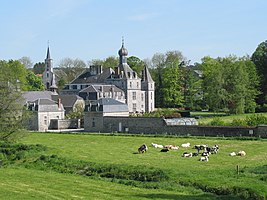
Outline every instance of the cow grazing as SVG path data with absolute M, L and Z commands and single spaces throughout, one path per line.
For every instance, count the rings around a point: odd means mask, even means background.
M 201 144 L 203 145 L 196 145 L 192 148 L 195 149 L 198 151 L 198 154 L 200 150 L 202 150 L 206 151 L 206 149 L 208 146 L 209 145 L 205 145 Z
M 209 160 L 208 156 L 204 156 L 206 157 L 202 157 L 198 160 L 200 161 L 204 161 L 208 162 Z
M 138 148 L 138 153 L 145 153 L 148 149 L 148 147 L 144 144 L 142 145 Z

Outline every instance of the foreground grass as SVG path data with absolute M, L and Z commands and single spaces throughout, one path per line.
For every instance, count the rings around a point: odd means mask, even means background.
M 0 171 L 0 199 L 6 200 L 21 199 L 47 199 L 51 200 L 55 199 L 59 200 L 72 199 L 105 199 L 109 200 L 118 199 L 181 199 L 215 199 L 214 196 L 202 193 L 196 194 L 191 194 L 187 192 L 178 192 L 156 189 L 146 189 L 122 185 L 123 184 L 112 183 L 99 180 L 95 180 L 70 174 L 63 174 L 52 172 L 46 172 L 21 168 L 2 168 Z
M 44 153 L 48 155 L 54 154 L 69 159 L 87 162 L 91 162 L 117 166 L 143 166 L 144 168 L 151 167 L 165 171 L 171 177 L 171 181 L 175 181 L 181 185 L 183 185 L 187 188 L 194 187 L 203 191 L 224 194 L 234 192 L 241 193 L 244 198 L 248 198 L 251 193 L 260 195 L 263 198 L 266 194 L 267 189 L 266 178 L 266 170 L 262 173 L 254 173 L 255 169 L 261 168 L 267 165 L 267 154 L 266 147 L 267 141 L 263 140 L 252 141 L 228 140 L 221 138 L 204 138 L 200 139 L 196 138 L 179 138 L 157 137 L 110 136 L 98 135 L 82 135 L 48 134 L 40 134 L 36 133 L 20 141 L 27 144 L 41 144 L 48 147 L 48 151 Z M 173 151 L 166 153 L 162 153 L 157 149 L 150 147 L 148 152 L 144 154 L 136 154 L 138 147 L 145 142 L 148 146 L 151 142 L 161 144 L 169 144 L 180 145 L 189 141 L 191 145 L 198 144 L 206 144 L 210 145 L 219 144 L 220 148 L 219 154 L 210 156 L 210 162 L 199 162 L 197 157 L 189 158 L 180 157 L 184 151 L 194 151 L 191 149 L 181 148 L 177 151 Z M 248 154 L 244 157 L 230 157 L 229 152 L 243 150 Z M 186 193 L 196 192 L 190 189 L 185 189 Z M 240 172 L 238 176 L 236 169 L 239 165 Z

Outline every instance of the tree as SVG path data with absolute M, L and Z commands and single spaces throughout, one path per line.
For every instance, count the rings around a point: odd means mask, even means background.
M 257 72 L 260 77 L 260 87 L 261 93 L 258 97 L 257 100 L 258 104 L 264 105 L 262 104 L 267 103 L 267 40 L 259 44 L 255 51 L 252 55 L 251 59 L 256 66 Z
M 33 66 L 33 70 L 34 74 L 43 74 L 43 73 L 45 70 L 45 63 L 43 62 L 38 62 L 40 63 L 37 63 Z
M 177 51 L 169 51 L 164 54 L 160 53 L 154 54 L 151 61 L 153 70 L 151 70 L 153 78 L 155 82 L 155 88 L 156 100 L 155 98 L 156 107 L 175 107 L 182 106 L 183 104 L 182 86 L 181 77 L 180 64 L 185 58 L 183 57 L 181 52 Z
M 109 57 L 103 60 L 99 59 L 94 59 L 90 61 L 88 61 L 88 65 L 100 65 L 106 68 L 110 68 L 114 69 L 118 66 L 119 62 L 119 61 L 118 57 L 113 56 L 109 56 Z
M 60 79 L 63 78 L 66 83 L 68 83 L 75 79 L 75 78 L 83 72 L 86 67 L 86 66 L 85 62 L 79 59 L 64 58 L 64 59 L 60 61 L 59 68 L 65 73 L 64 77 L 59 77 Z
M 20 59 L 19 60 L 25 67 L 25 68 L 29 69 L 32 68 L 33 64 L 30 58 L 25 56 Z
M 36 76 L 32 71 L 28 70 L 26 78 L 28 87 L 27 90 L 32 91 L 41 91 L 45 89 L 44 85 L 42 81 L 42 78 L 40 76 Z
M 169 107 L 173 108 L 177 107 L 181 107 L 183 102 L 183 97 L 181 88 L 180 75 L 180 70 L 178 64 L 171 64 L 171 66 L 168 66 L 168 65 L 161 71 L 163 72 L 162 77 L 162 86 L 161 90 L 163 95 L 164 107 Z
M 8 141 L 17 139 L 21 135 L 19 130 L 23 128 L 23 121 L 24 117 L 23 106 L 21 96 L 21 92 L 20 87 L 25 88 L 23 84 L 27 81 L 22 80 L 24 73 L 24 69 L 26 73 L 25 67 L 18 61 L 14 61 L 0 61 L 0 140 L 6 140 Z M 20 86 L 18 85 L 20 80 Z
M 239 114 L 246 112 L 254 112 L 256 107 L 255 98 L 259 94 L 258 87 L 259 80 L 257 75 L 255 65 L 247 57 L 239 58 L 235 56 L 227 56 L 229 57 L 215 59 L 208 57 L 203 58 L 202 61 L 201 68 L 203 72 L 203 90 L 206 102 L 210 109 L 217 111 L 222 110 L 226 111 L 230 113 Z
M 107 58 L 106 58 L 103 63 L 104 68 L 105 67 L 109 67 L 113 69 L 114 69 L 118 66 L 119 62 L 119 61 L 118 57 L 111 56 Z
M 143 61 L 137 57 L 133 56 L 132 56 L 128 58 L 127 61 L 128 65 L 136 72 L 137 72 L 138 75 L 141 76 L 141 73 L 144 68 L 145 65 L 144 61 Z
M 182 79 L 182 83 L 184 99 L 184 106 L 185 108 L 189 108 L 191 110 L 197 110 L 202 108 L 203 104 L 203 100 L 201 84 L 202 82 L 201 78 L 197 77 L 194 73 L 193 69 L 189 68 L 190 67 L 186 67 L 181 69 Z

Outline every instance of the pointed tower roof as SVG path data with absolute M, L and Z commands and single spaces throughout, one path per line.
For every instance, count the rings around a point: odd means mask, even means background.
M 154 82 L 151 76 L 148 68 L 146 64 L 145 67 L 142 72 L 142 81 L 150 82 Z
M 50 56 L 50 52 L 49 45 L 47 49 L 47 54 L 46 59 L 50 60 L 51 59 Z

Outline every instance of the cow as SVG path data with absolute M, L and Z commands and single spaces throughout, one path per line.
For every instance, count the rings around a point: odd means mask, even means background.
M 145 153 L 148 149 L 148 147 L 144 144 L 142 145 L 138 148 L 138 153 Z

